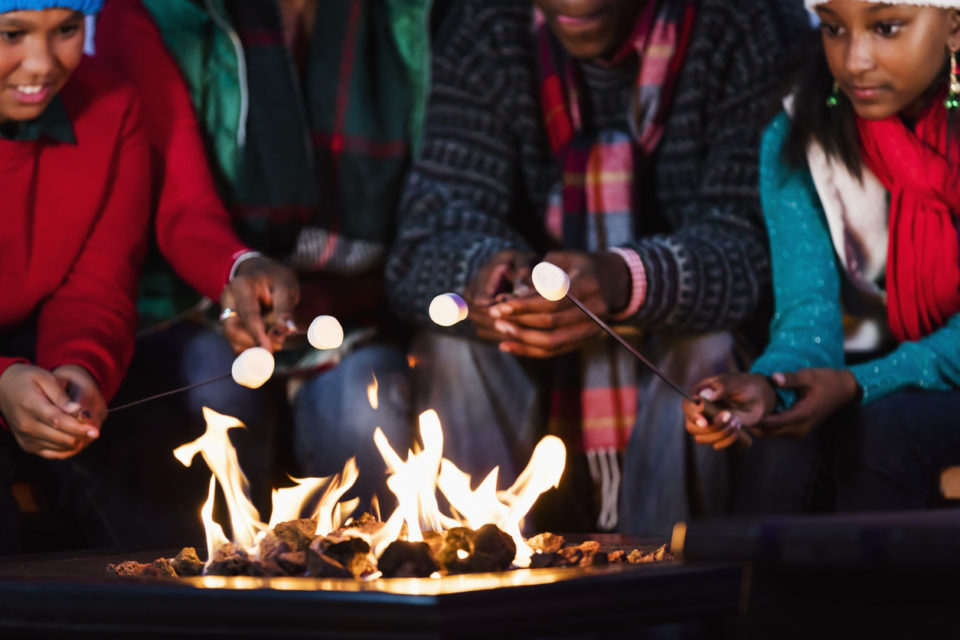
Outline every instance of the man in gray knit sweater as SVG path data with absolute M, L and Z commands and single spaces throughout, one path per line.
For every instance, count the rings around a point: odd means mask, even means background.
M 618 327 L 681 383 L 747 365 L 733 331 L 755 314 L 769 287 L 769 263 L 757 189 L 759 136 L 774 99 L 784 58 L 809 21 L 798 1 L 771 0 L 459 0 L 448 15 L 436 41 L 432 89 L 422 149 L 402 198 L 398 236 L 386 269 L 394 309 L 425 328 L 415 348 L 415 381 L 420 407 L 437 409 L 445 428 L 445 455 L 470 473 L 483 473 L 498 465 L 510 482 L 540 436 L 549 430 L 563 434 L 569 451 L 585 451 L 588 468 L 599 489 L 600 526 L 638 534 L 665 534 L 676 520 L 721 512 L 729 494 L 727 457 L 688 443 L 677 398 L 610 343 L 575 307 L 543 300 L 528 288 L 530 267 L 544 257 L 571 274 L 573 294 Z M 432 297 L 443 292 L 460 292 L 470 305 L 470 325 L 442 333 L 430 327 L 426 313 Z

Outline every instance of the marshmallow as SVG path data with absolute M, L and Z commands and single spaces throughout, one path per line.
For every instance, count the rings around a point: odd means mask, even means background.
M 237 384 L 253 389 L 261 387 L 272 375 L 275 364 L 273 355 L 267 350 L 261 347 L 253 347 L 244 351 L 234 360 L 232 368 L 232 377 Z
M 309 342 L 314 348 L 322 350 L 336 349 L 342 345 L 344 338 L 344 332 L 342 326 L 335 317 L 327 315 L 322 315 L 316 317 L 312 322 L 307 332 L 307 337 Z
M 535 288 L 540 295 L 550 301 L 559 301 L 565 297 L 570 287 L 570 280 L 568 275 L 561 269 L 555 265 L 547 262 L 541 262 L 535 266 L 532 272 L 532 280 Z
M 440 326 L 447 327 L 452 326 L 466 319 L 468 315 L 468 306 L 461 296 L 454 293 L 446 293 L 437 296 L 433 299 L 429 307 L 428 313 L 432 321 Z

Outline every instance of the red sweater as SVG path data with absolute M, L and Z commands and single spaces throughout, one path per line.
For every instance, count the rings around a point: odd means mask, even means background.
M 99 62 L 85 57 L 60 94 L 78 141 L 76 146 L 42 137 L 35 141 L 0 141 L 0 191 L 3 195 L 3 215 L 0 219 L 0 290 L 5 294 L 0 309 L 0 331 L 37 317 L 36 365 L 49 369 L 69 363 L 83 366 L 95 377 L 104 396 L 109 399 L 116 392 L 132 354 L 136 324 L 135 300 L 138 274 L 146 248 L 146 231 L 149 221 L 149 155 L 147 142 L 139 123 L 139 103 L 134 91 L 117 83 Z M 17 360 L 0 355 L 0 373 Z
M 138 0 L 111 0 L 99 15 L 95 37 L 96 55 L 139 91 L 143 105 L 143 120 L 151 148 L 155 176 L 154 195 L 156 203 L 155 233 L 160 250 L 179 276 L 205 296 L 218 301 L 235 259 L 248 250 L 236 236 L 228 213 L 222 204 L 212 177 L 190 97 L 175 61 L 171 58 L 151 17 Z

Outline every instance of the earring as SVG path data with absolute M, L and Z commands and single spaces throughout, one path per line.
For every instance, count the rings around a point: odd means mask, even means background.
M 944 105 L 948 110 L 955 111 L 960 109 L 960 69 L 958 66 L 957 52 L 953 52 L 950 57 L 951 65 L 950 76 L 949 93 Z
M 839 85 L 836 80 L 833 85 L 832 91 L 826 100 L 826 104 L 828 108 L 834 108 L 838 105 L 839 101 L 840 90 Z

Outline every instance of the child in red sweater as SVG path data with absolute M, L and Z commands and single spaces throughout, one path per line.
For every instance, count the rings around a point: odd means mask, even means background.
M 141 130 L 135 93 L 116 83 L 97 61 L 83 57 L 84 15 L 98 10 L 103 0 L 0 0 L 0 191 L 3 195 L 3 214 L 0 218 L 0 288 L 5 294 L 0 310 L 0 415 L 11 433 L 0 432 L 0 552 L 15 548 L 17 508 L 8 494 L 15 460 L 25 452 L 51 460 L 73 457 L 98 436 L 107 401 L 118 388 L 132 353 L 136 323 L 135 296 L 138 275 L 145 249 L 149 209 L 149 162 L 147 142 Z

